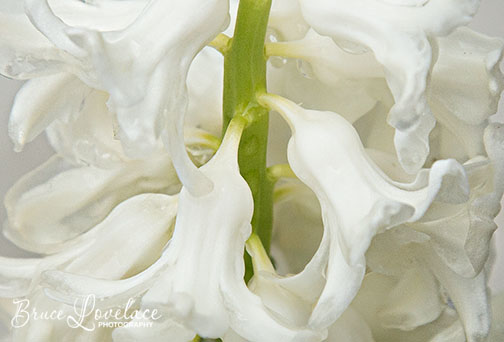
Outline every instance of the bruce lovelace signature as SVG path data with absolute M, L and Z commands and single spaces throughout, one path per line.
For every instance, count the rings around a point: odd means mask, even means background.
M 75 329 L 80 328 L 89 331 L 95 331 L 97 323 L 99 327 L 119 327 L 124 326 L 147 327 L 151 327 L 154 322 L 162 318 L 157 309 L 153 309 L 131 310 L 134 304 L 134 299 L 130 298 L 123 308 L 115 308 L 104 310 L 96 308 L 96 296 L 92 294 L 74 302 L 73 310 L 69 310 L 57 309 L 49 311 L 40 311 L 33 307 L 28 299 L 16 299 L 12 301 L 16 306 L 16 312 L 11 321 L 12 328 L 21 328 L 27 325 L 31 320 L 36 321 L 66 321 L 69 327 Z

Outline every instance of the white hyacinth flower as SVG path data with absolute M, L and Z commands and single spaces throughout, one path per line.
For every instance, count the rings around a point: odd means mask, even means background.
M 400 161 L 406 171 L 413 173 L 419 170 L 424 163 L 429 152 L 428 136 L 436 124 L 425 95 L 428 76 L 432 61 L 432 49 L 428 39 L 449 34 L 456 27 L 467 24 L 476 12 L 479 5 L 479 0 L 452 1 L 434 0 L 410 1 L 360 0 L 351 2 L 342 0 L 333 1 L 327 0 L 314 1 L 300 0 L 301 8 L 305 20 L 319 33 L 331 37 L 344 48 L 358 54 L 370 49 L 383 66 L 390 89 L 394 96 L 395 102 L 388 119 L 391 125 L 396 128 L 395 143 Z
M 0 6 L 0 75 L 26 82 L 15 97 L 7 130 L 17 152 L 44 133 L 55 155 L 17 181 L 4 198 L 8 216 L 2 234 L 16 246 L 30 253 L 24 260 L 0 255 L 0 323 L 9 328 L 8 341 L 45 341 L 310 342 L 498 342 L 504 337 L 502 295 L 489 292 L 488 281 L 494 259 L 491 241 L 504 190 L 504 142 L 502 125 L 493 121 L 504 86 L 501 64 L 504 54 L 504 41 L 466 28 L 479 7 L 480 0 L 5 0 Z

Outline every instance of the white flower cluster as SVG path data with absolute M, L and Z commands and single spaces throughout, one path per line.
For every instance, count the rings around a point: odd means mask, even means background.
M 504 52 L 504 41 L 479 34 L 466 27 L 477 10 L 479 0 L 273 0 L 268 27 L 268 93 L 257 95 L 259 104 L 282 115 L 292 131 L 286 152 L 292 175 L 276 182 L 271 260 L 255 235 L 250 238 L 254 203 L 252 191 L 240 172 L 237 152 L 245 122 L 232 120 L 221 143 L 223 57 L 209 45 L 222 31 L 232 35 L 238 1 L 219 0 L 2 0 L 0 7 L 0 75 L 27 81 L 17 95 L 7 129 L 18 151 L 44 131 L 56 155 L 20 179 L 5 196 L 8 220 L 2 233 L 17 246 L 42 256 L 28 259 L 0 258 L 0 316 L 9 327 L 19 311 L 13 299 L 26 297 L 38 312 L 60 311 L 70 316 L 82 299 L 92 294 L 99 310 L 122 309 L 131 297 L 138 312 L 158 312 L 162 318 L 138 314 L 128 325 L 111 321 L 96 329 L 72 329 L 64 319 L 34 319 L 11 330 L 10 341 L 186 341 L 219 337 L 225 342 L 372 342 L 471 342 L 504 340 L 504 296 L 492 296 L 487 289 L 491 239 L 504 190 L 504 125 L 488 122 L 496 110 L 504 82 L 499 66 Z M 269 153 L 272 160 L 283 158 L 282 124 L 273 120 Z M 245 283 L 244 247 L 253 258 L 254 278 Z M 86 314 L 80 326 L 93 327 L 98 319 Z

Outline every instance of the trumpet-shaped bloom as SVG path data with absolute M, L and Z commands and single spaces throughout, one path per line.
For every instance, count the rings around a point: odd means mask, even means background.
M 69 112 L 54 121 L 47 130 L 50 142 L 58 154 L 23 177 L 10 189 L 5 199 L 8 217 L 8 224 L 4 232 L 13 242 L 25 249 L 39 253 L 52 253 L 65 249 L 65 243 L 85 232 L 103 220 L 116 205 L 132 196 L 147 192 L 164 192 L 173 193 L 180 186 L 169 154 L 161 149 L 150 157 L 139 160 L 130 159 L 124 153 L 121 146 L 114 136 L 114 116 L 105 107 L 106 93 L 92 90 L 79 105 L 81 109 L 77 112 Z M 69 202 L 68 196 L 74 199 Z
M 273 338 L 277 341 L 320 341 L 320 334 L 300 326 L 279 322 L 268 312 L 260 298 L 248 289 L 243 279 L 244 271 L 243 254 L 245 242 L 250 234 L 250 222 L 253 211 L 253 199 L 247 184 L 238 172 L 237 151 L 241 129 L 237 127 L 230 127 L 222 144 L 215 156 L 200 169 L 213 183 L 213 190 L 205 196 L 194 196 L 184 187 L 179 195 L 179 208 L 173 236 L 163 255 L 151 268 L 132 278 L 113 282 L 90 280 L 70 274 L 52 273 L 47 274 L 52 290 L 47 290 L 51 297 L 69 303 L 89 293 L 98 293 L 100 298 L 117 303 L 113 296 L 123 298 L 125 293 L 140 291 L 142 282 L 152 284 L 142 299 L 143 307 L 155 307 L 170 317 L 166 324 L 178 329 L 172 321 L 181 323 L 188 329 L 206 337 L 223 337 L 230 328 L 250 341 L 262 341 Z
M 176 197 L 158 194 L 144 194 L 132 198 L 122 203 L 113 210 L 104 221 L 86 233 L 66 242 L 64 250 L 39 259 L 18 259 L 0 258 L 0 286 L 2 297 L 16 297 L 27 296 L 39 288 L 40 276 L 45 271 L 57 269 L 61 269 L 79 274 L 92 275 L 101 278 L 116 279 L 142 270 L 153 261 L 171 235 L 171 228 L 176 213 L 177 203 Z M 147 231 L 139 231 L 138 226 L 148 226 Z M 96 263 L 100 263 L 100 267 L 96 267 Z
M 64 313 L 65 317 L 74 313 L 74 308 L 50 300 L 40 289 L 41 274 L 45 282 L 50 282 L 51 278 L 43 272 L 50 274 L 57 269 L 79 275 L 109 280 L 132 276 L 142 271 L 159 257 L 163 248 L 171 236 L 177 208 L 177 197 L 158 194 L 144 194 L 132 198 L 118 205 L 105 220 L 87 233 L 76 238 L 66 251 L 52 255 L 40 260 L 35 259 L 18 262 L 18 266 L 32 264 L 32 268 L 22 267 L 14 274 L 1 274 L 2 290 L 10 287 L 12 295 L 24 295 L 37 310 L 50 312 L 58 310 Z M 96 329 L 90 332 L 83 329 L 70 329 L 65 320 L 43 320 L 31 319 L 24 325 L 13 330 L 12 341 L 41 340 L 48 341 L 57 339 L 74 340 L 85 338 L 93 340 L 110 340 L 111 329 Z M 17 287 L 22 279 L 31 279 L 31 284 L 22 288 Z M 90 327 L 94 320 L 87 319 L 84 325 Z M 6 260 L 1 260 L 3 264 L 0 270 L 4 273 Z M 142 226 L 146 229 L 137 229 Z M 64 283 L 57 282 L 58 286 Z M 27 273 L 22 273 L 23 268 Z
M 281 281 L 288 287 L 294 287 L 298 295 L 312 301 L 318 298 L 309 320 L 309 325 L 318 329 L 328 327 L 344 311 L 358 290 L 365 270 L 364 254 L 373 236 L 378 232 L 401 223 L 415 221 L 421 218 L 434 199 L 450 203 L 461 203 L 468 197 L 468 185 L 463 168 L 453 160 L 440 161 L 433 166 L 428 176 L 422 172 L 414 183 L 402 184 L 393 182 L 380 171 L 367 156 L 353 127 L 344 119 L 335 113 L 304 110 L 287 100 L 271 95 L 262 95 L 261 101 L 282 114 L 289 123 L 293 132 L 288 149 L 289 162 L 296 175 L 315 192 L 320 202 L 325 229 L 320 247 L 312 260 L 301 274 Z
M 300 3 L 304 18 L 319 33 L 331 37 L 342 46 L 357 53 L 364 51 L 359 46 L 372 50 L 377 59 L 384 67 L 388 83 L 396 101 L 389 114 L 389 123 L 396 128 L 395 143 L 401 164 L 410 174 L 418 171 L 424 163 L 429 152 L 428 136 L 436 124 L 425 95 L 428 74 L 431 67 L 432 51 L 429 41 L 433 37 L 446 35 L 458 26 L 467 24 L 475 13 L 479 4 L 479 0 L 451 1 L 438 0 L 422 1 L 404 1 L 394 2 L 378 0 L 338 1 L 323 0 L 317 1 L 302 0 Z
M 503 131 L 501 125 L 491 124 L 485 131 L 485 148 L 488 158 L 481 156 L 464 164 L 469 180 L 471 192 L 470 198 L 464 203 L 452 205 L 434 202 L 422 219 L 405 227 L 401 226 L 376 238 L 367 253 L 368 264 L 373 271 L 402 278 L 407 270 L 413 270 L 414 275 L 422 274 L 422 280 L 434 276 L 445 290 L 456 309 L 468 341 L 483 341 L 490 330 L 490 310 L 488 303 L 486 284 L 486 272 L 484 267 L 488 260 L 488 251 L 492 234 L 496 227 L 493 221 L 499 210 L 499 202 L 504 190 L 503 181 Z M 434 320 L 437 316 L 427 316 L 436 313 L 424 305 L 429 301 L 421 300 L 422 305 L 410 305 L 401 309 L 396 302 L 391 301 L 387 310 L 382 310 L 382 314 L 395 311 L 395 316 L 388 317 L 391 323 L 404 330 L 408 328 L 405 319 L 409 316 L 410 328 L 415 328 L 425 323 L 425 319 Z M 424 287 L 426 298 L 439 298 L 442 292 L 436 286 Z M 416 318 L 412 313 L 423 307 L 423 313 Z M 426 271 L 431 274 L 425 276 Z
M 465 160 L 485 154 L 483 139 L 484 131 L 488 124 L 488 118 L 497 112 L 497 105 L 504 86 L 504 78 L 499 66 L 504 56 L 504 41 L 499 38 L 492 38 L 478 33 L 466 28 L 459 28 L 448 36 L 437 38 L 438 56 L 436 63 L 432 69 L 430 87 L 428 91 L 428 99 L 438 124 L 432 135 L 435 139 L 431 139 L 432 151 L 430 158 L 442 159 L 449 155 L 455 157 L 459 160 Z M 464 69 L 464 74 L 454 71 Z
M 195 168 L 185 151 L 183 140 L 184 115 L 187 107 L 186 77 L 192 60 L 198 52 L 226 27 L 228 20 L 228 0 L 203 1 L 183 1 L 169 2 L 154 0 L 149 2 L 133 21 L 124 27 L 118 28 L 106 25 L 106 19 L 117 15 L 113 11 L 105 12 L 98 18 L 89 18 L 98 7 L 78 3 L 66 4 L 26 0 L 27 13 L 35 27 L 55 45 L 78 61 L 81 79 L 92 87 L 107 91 L 111 96 L 109 104 L 116 114 L 120 129 L 119 134 L 128 154 L 136 157 L 151 153 L 159 138 L 162 130 L 166 129 L 167 142 L 175 165 L 182 180 L 193 192 L 209 190 L 210 184 Z M 65 11 L 65 6 L 71 7 L 69 11 Z M 153 25 L 153 23 L 165 23 L 162 25 Z M 140 53 L 149 50 L 148 54 Z

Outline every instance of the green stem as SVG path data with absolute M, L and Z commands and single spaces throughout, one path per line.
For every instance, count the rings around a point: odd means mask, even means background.
M 271 2 L 271 0 L 240 0 L 234 36 L 228 44 L 225 55 L 224 70 L 223 121 L 223 135 L 231 119 L 236 115 L 242 115 L 246 117 L 249 123 L 242 136 L 239 152 L 239 158 L 240 172 L 251 188 L 254 199 L 254 215 L 252 221 L 253 232 L 260 238 L 266 250 L 269 251 L 272 226 L 273 186 L 268 179 L 266 169 L 266 155 L 269 117 L 267 108 L 260 106 L 255 96 L 266 92 L 266 57 L 264 53 L 264 43 Z M 250 258 L 246 256 L 246 271 L 245 280 L 249 280 L 253 273 Z

